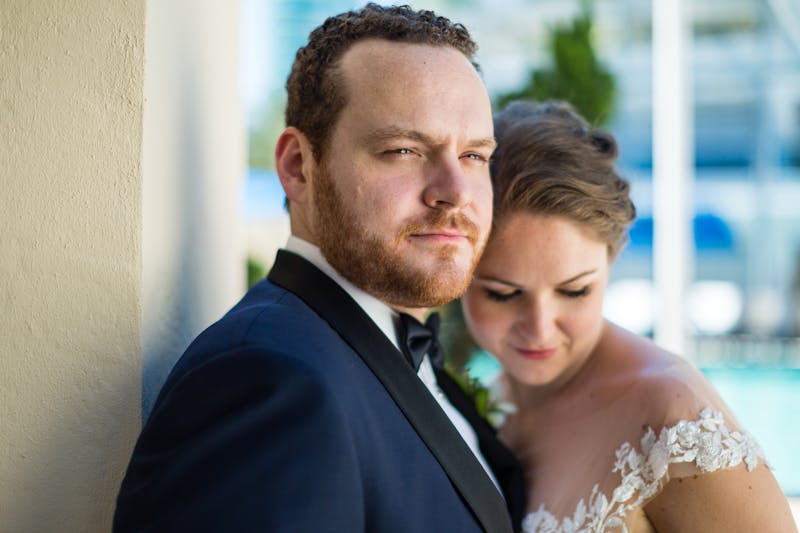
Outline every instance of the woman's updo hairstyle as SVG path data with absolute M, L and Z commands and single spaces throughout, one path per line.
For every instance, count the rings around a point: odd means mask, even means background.
M 635 217 L 635 208 L 629 196 L 629 183 L 617 174 L 614 165 L 618 152 L 616 141 L 610 133 L 590 129 L 586 121 L 565 102 L 551 101 L 535 104 L 516 100 L 495 115 L 495 135 L 499 144 L 492 161 L 492 177 L 495 201 L 494 210 L 495 228 L 508 215 L 519 213 L 556 216 L 570 220 L 608 244 L 609 257 L 615 257 L 627 241 L 627 229 Z

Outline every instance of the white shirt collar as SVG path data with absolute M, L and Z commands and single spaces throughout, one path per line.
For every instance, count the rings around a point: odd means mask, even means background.
M 297 254 L 309 261 L 341 286 L 367 314 L 399 351 L 399 346 L 395 324 L 399 314 L 375 297 L 358 288 L 338 273 L 327 261 L 318 247 L 298 237 L 291 235 L 283 249 Z M 499 485 L 485 458 L 480 451 L 478 439 L 474 430 L 463 416 L 450 402 L 438 386 L 429 356 L 425 355 L 417 375 L 454 425 L 502 495 Z
M 387 305 L 368 293 L 358 288 L 340 274 L 330 265 L 317 246 L 291 234 L 283 249 L 297 254 L 306 259 L 341 286 L 357 303 L 373 321 L 384 334 L 394 345 L 399 350 L 395 325 L 395 320 L 398 314 Z

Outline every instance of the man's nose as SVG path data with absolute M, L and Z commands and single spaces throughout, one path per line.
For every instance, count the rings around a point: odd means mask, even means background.
M 455 209 L 462 208 L 469 204 L 472 198 L 471 183 L 464 171 L 459 158 L 450 156 L 441 158 L 431 165 L 428 183 L 423 193 L 423 201 L 427 206 L 438 209 Z

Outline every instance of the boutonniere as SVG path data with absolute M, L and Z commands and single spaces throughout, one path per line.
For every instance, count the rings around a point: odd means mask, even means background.
M 479 415 L 489 422 L 495 429 L 499 429 L 504 424 L 507 417 L 517 411 L 516 405 L 506 400 L 501 381 L 499 377 L 492 379 L 488 385 L 484 385 L 480 380 L 469 375 L 465 368 L 459 372 L 447 367 L 449 373 L 467 396 L 471 398 Z

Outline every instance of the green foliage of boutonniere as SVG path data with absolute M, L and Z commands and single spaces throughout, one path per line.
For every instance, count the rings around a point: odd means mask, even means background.
M 496 379 L 488 388 L 479 380 L 469 375 L 466 370 L 457 371 L 445 364 L 446 369 L 467 396 L 471 398 L 479 415 L 488 421 L 495 429 L 499 429 L 503 424 L 508 416 L 516 411 L 516 406 L 504 399 L 502 388 Z

